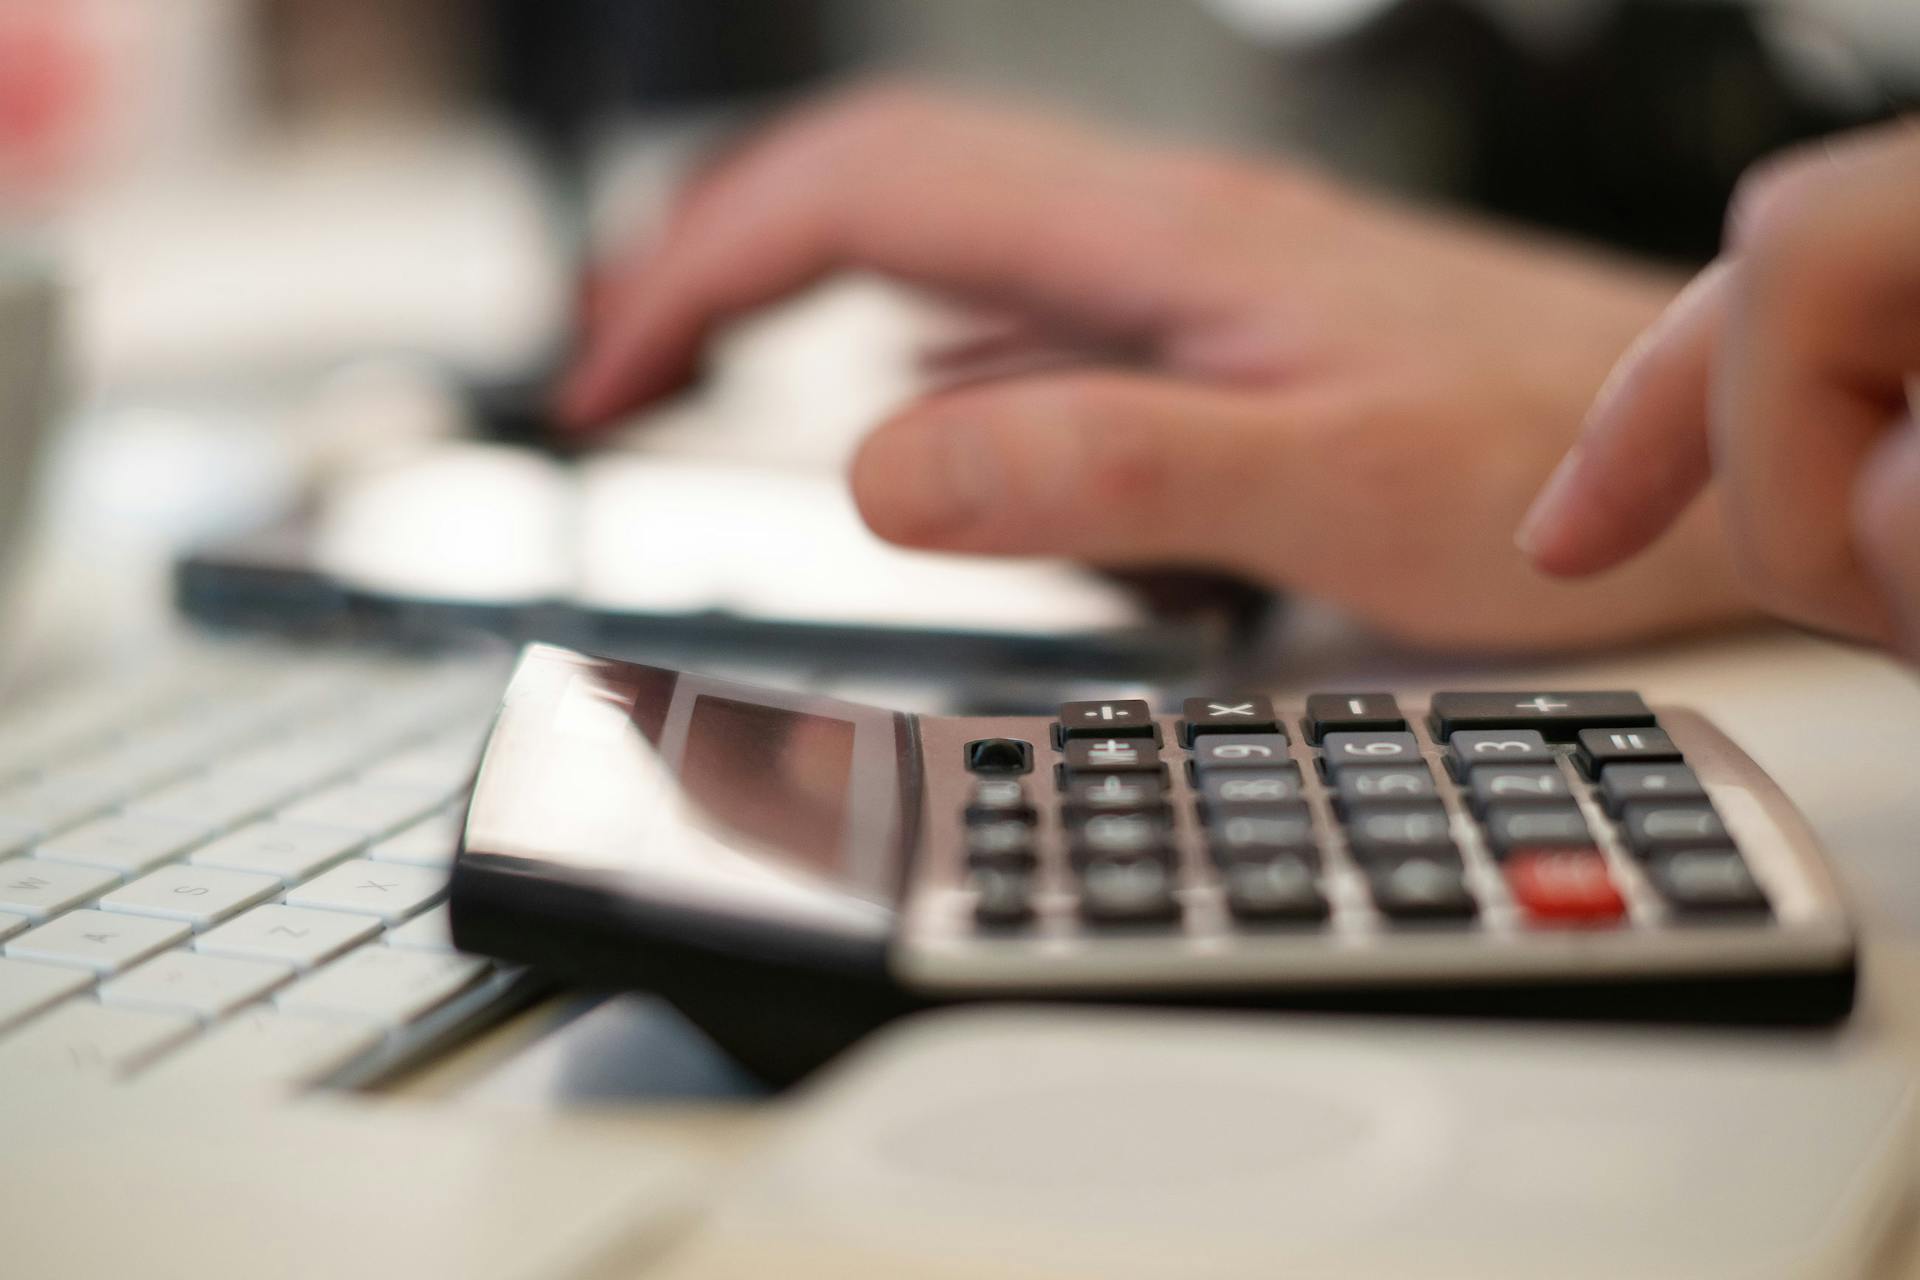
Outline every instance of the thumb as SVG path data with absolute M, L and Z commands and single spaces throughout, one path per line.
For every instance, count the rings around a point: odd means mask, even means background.
M 864 444 L 851 470 L 854 495 L 867 522 L 881 537 L 907 545 L 955 551 L 1066 556 L 1109 564 L 1206 563 L 1245 568 L 1276 535 L 1276 513 L 1287 509 L 1274 492 L 1281 481 L 1271 409 L 1247 394 L 1144 375 L 1112 372 L 1074 372 L 971 385 L 917 402 L 877 429 Z

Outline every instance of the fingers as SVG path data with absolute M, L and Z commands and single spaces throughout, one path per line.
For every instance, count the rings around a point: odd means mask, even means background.
M 660 245 L 626 272 L 559 396 L 560 415 L 577 425 L 604 419 L 668 390 L 688 375 L 710 330 L 730 317 L 788 295 L 833 270 L 863 268 L 968 297 L 1012 303 L 1117 337 L 1145 334 L 1168 322 L 1169 311 L 1206 297 L 1208 274 L 1192 250 L 1208 242 L 1186 222 L 1192 204 L 1177 185 L 1157 183 L 1138 153 L 1122 153 L 1071 125 L 885 90 L 861 93 L 794 119 L 717 168 L 683 202 Z
M 1920 427 L 1911 419 L 1874 449 L 1854 509 L 1853 528 L 1867 571 L 1890 608 L 1896 645 L 1912 661 L 1920 663 Z
M 1280 462 L 1286 435 L 1273 421 L 1274 410 L 1250 395 L 1135 374 L 1082 372 L 1049 374 L 951 391 L 917 403 L 875 431 L 854 461 L 853 493 L 872 529 L 889 540 L 920 547 L 971 552 L 1070 556 L 1107 564 L 1204 563 L 1237 567 L 1289 537 L 1291 476 Z

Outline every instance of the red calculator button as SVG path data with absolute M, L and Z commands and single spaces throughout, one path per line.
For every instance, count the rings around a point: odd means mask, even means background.
M 1504 861 L 1505 876 L 1512 895 L 1531 919 L 1541 922 L 1571 924 L 1605 924 L 1622 918 L 1626 907 L 1609 874 L 1604 856 L 1594 848 L 1517 848 Z

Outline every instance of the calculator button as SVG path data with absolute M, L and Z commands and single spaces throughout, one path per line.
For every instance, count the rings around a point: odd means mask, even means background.
M 1208 815 L 1223 814 L 1246 805 L 1295 805 L 1304 800 L 1304 785 L 1298 768 L 1290 764 L 1284 768 L 1219 770 L 1202 773 L 1199 782 L 1201 805 Z
M 1153 737 L 1155 733 L 1150 705 L 1142 700 L 1120 700 L 1103 702 L 1081 701 L 1063 703 L 1059 711 L 1060 734 L 1067 739 L 1090 737 Z
M 1192 748 L 1194 766 L 1200 771 L 1267 768 L 1288 761 L 1288 738 L 1282 733 L 1266 734 L 1207 734 L 1197 739 Z
M 1477 904 L 1465 883 L 1463 869 L 1457 859 L 1422 854 L 1399 858 L 1370 869 L 1368 878 L 1376 908 L 1391 919 L 1407 921 L 1439 921 L 1472 919 L 1477 913 Z
M 1551 924 L 1607 924 L 1622 919 L 1626 906 L 1608 871 L 1605 857 L 1594 847 L 1558 849 L 1529 849 L 1516 852 L 1503 865 L 1506 883 L 1513 898 L 1531 920 Z
M 1033 916 L 1032 889 L 1032 876 L 1024 870 L 1003 866 L 976 866 L 969 871 L 966 884 L 974 895 L 974 919 L 980 924 L 990 926 L 1006 926 L 1025 922 Z
M 1400 765 L 1418 763 L 1421 759 L 1419 745 L 1412 732 L 1336 732 L 1326 734 L 1321 745 L 1325 766 L 1330 775 L 1336 775 L 1342 768 L 1357 765 Z
M 1153 854 L 1171 858 L 1168 851 L 1171 829 L 1163 819 L 1156 815 L 1141 813 L 1095 815 L 1077 823 L 1070 829 L 1070 847 L 1076 864 L 1103 857 Z
M 1714 846 L 1731 846 L 1731 838 L 1720 818 L 1710 805 L 1701 803 L 1663 804 L 1633 803 L 1624 808 L 1623 824 L 1629 846 L 1642 855 L 1668 850 Z
M 1452 839 L 1446 812 L 1437 803 L 1416 807 L 1370 808 L 1355 814 L 1348 824 L 1349 843 L 1357 860 L 1391 859 L 1415 853 L 1459 857 Z
M 1078 775 L 1069 778 L 1066 801 L 1067 809 L 1074 815 L 1158 810 L 1165 804 L 1165 784 L 1157 774 L 1136 773 L 1132 774 Z
M 1607 765 L 1621 763 L 1659 763 L 1680 761 L 1681 755 L 1666 732 L 1658 728 L 1582 730 L 1578 736 L 1580 763 L 1590 777 L 1596 777 Z
M 1030 744 L 1021 740 L 1002 738 L 991 738 L 968 742 L 964 749 L 967 770 L 971 772 L 993 774 L 1001 773 L 1024 774 L 1032 769 L 1032 749 Z
M 1170 865 L 1162 859 L 1148 856 L 1102 857 L 1086 864 L 1080 871 L 1080 909 L 1085 918 L 1094 923 L 1117 924 L 1164 922 L 1178 917 L 1179 906 L 1173 895 L 1173 873 Z
M 1318 922 L 1328 917 L 1328 904 L 1317 883 L 1314 861 L 1290 852 L 1266 857 L 1238 859 L 1225 866 L 1222 875 L 1228 908 L 1235 918 L 1247 922 Z
M 1706 792 L 1697 776 L 1684 764 L 1629 764 L 1610 764 L 1601 770 L 1600 791 L 1608 812 L 1617 815 L 1630 803 L 1705 800 Z
M 1435 799 L 1437 792 L 1433 777 L 1426 764 L 1407 766 L 1352 766 L 1339 771 L 1336 778 L 1337 798 L 1343 812 L 1351 813 L 1359 807 L 1371 804 L 1426 801 Z
M 1160 767 L 1158 749 L 1150 739 L 1101 738 L 1075 739 L 1067 742 L 1064 751 L 1066 768 L 1077 773 L 1104 773 L 1150 771 L 1157 772 Z
M 1317 862 L 1318 852 L 1310 816 L 1304 807 L 1239 813 L 1215 822 L 1208 830 L 1209 848 L 1215 860 L 1224 866 L 1246 858 L 1263 859 L 1282 853 Z
M 1651 726 L 1655 722 L 1652 712 L 1637 693 L 1625 691 L 1536 693 L 1536 692 L 1443 692 L 1432 695 L 1431 710 L 1436 737 L 1449 740 L 1457 731 L 1504 728 L 1535 728 L 1552 741 L 1570 741 L 1582 728 Z
M 1647 869 L 1650 881 L 1676 914 L 1687 916 L 1744 915 L 1769 912 L 1768 900 L 1737 852 L 1726 848 L 1698 848 L 1659 853 L 1648 860 Z
M 1502 857 L 1521 849 L 1545 847 L 1577 847 L 1592 846 L 1594 839 L 1583 813 L 1576 805 L 1569 802 L 1560 804 L 1496 804 L 1488 810 L 1485 821 L 1488 840 L 1496 855 Z
M 1190 746 L 1199 736 L 1217 733 L 1280 733 L 1280 726 L 1270 699 L 1258 696 L 1232 695 L 1186 699 L 1183 705 L 1180 740 Z
M 1327 733 L 1339 731 L 1388 732 L 1407 729 L 1406 721 L 1394 697 L 1390 693 L 1331 693 L 1310 695 L 1306 703 L 1306 713 L 1303 725 L 1309 742 L 1319 745 Z
M 1469 786 L 1470 801 L 1476 812 L 1485 814 L 1491 806 L 1499 804 L 1514 805 L 1569 802 L 1573 795 L 1563 771 L 1553 766 L 1526 766 L 1522 767 L 1483 767 L 1471 772 Z
M 964 814 L 969 822 L 986 822 L 1007 819 L 1030 823 L 1035 820 L 1035 812 L 1023 783 L 1015 778 L 983 778 L 975 783 Z
M 1022 866 L 1031 866 L 1035 860 L 1032 827 L 1022 819 L 1003 819 L 968 825 L 965 836 L 967 856 L 970 863 Z
M 1554 756 L 1543 735 L 1538 730 L 1468 730 L 1455 733 L 1448 743 L 1448 758 L 1456 776 L 1465 782 L 1476 768 L 1492 766 L 1553 765 Z

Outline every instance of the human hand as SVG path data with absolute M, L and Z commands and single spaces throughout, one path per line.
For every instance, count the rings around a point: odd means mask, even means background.
M 1438 646 L 1512 649 L 1594 644 L 1725 619 L 1745 609 L 1711 513 L 1696 513 L 1646 561 L 1598 582 L 1570 585 L 1542 578 L 1513 546 L 1512 528 L 1620 352 L 1672 297 L 1671 282 L 1633 268 L 1375 202 L 1300 169 L 1175 150 L 1121 145 L 1072 124 L 886 88 L 861 92 L 800 113 L 717 165 L 687 192 L 656 243 L 608 276 L 582 356 L 561 389 L 559 416 L 583 430 L 680 386 L 718 325 L 844 268 L 874 271 L 1130 356 L 1124 367 L 1079 367 L 948 388 L 908 405 L 865 440 L 851 479 L 864 517 L 881 536 L 909 545 L 965 552 L 1072 556 L 1109 566 L 1209 564 L 1334 601 L 1402 639 Z
M 1586 430 L 1524 525 L 1521 538 L 1540 567 L 1565 576 L 1595 573 L 1627 560 L 1653 543 L 1711 479 L 1720 487 L 1735 563 L 1762 605 L 1804 624 L 1896 647 L 1920 661 L 1920 428 L 1915 427 L 1915 378 L 1920 369 L 1920 128 L 1900 124 L 1764 164 L 1744 183 L 1730 213 L 1727 250 L 1637 343 L 1595 405 Z

